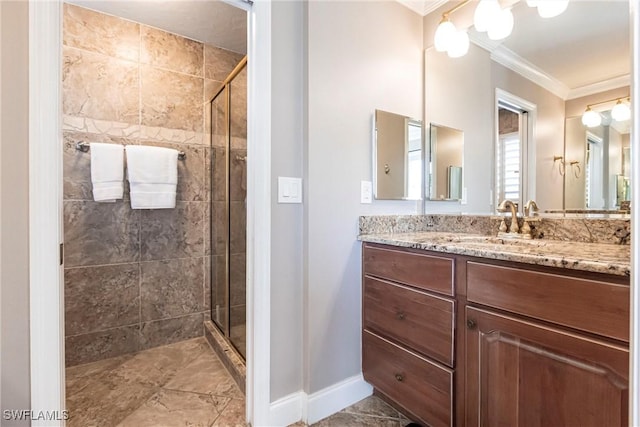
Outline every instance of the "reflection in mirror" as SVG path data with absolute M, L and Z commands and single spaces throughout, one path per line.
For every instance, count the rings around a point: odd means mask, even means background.
M 611 119 L 611 111 L 605 111 L 600 113 L 603 119 L 601 125 L 588 128 L 582 122 L 581 117 L 574 117 L 566 119 L 565 134 L 565 157 L 562 161 L 562 170 L 565 182 L 565 210 L 609 211 L 614 210 L 626 210 L 625 204 L 629 202 L 629 180 L 630 176 L 629 159 L 630 148 L 629 127 L 629 121 L 618 122 Z
M 580 168 L 584 180 L 586 151 L 579 158 L 565 154 L 564 127 L 566 118 L 582 115 L 588 105 L 614 98 L 627 99 L 631 81 L 630 68 L 629 1 L 571 1 L 563 15 L 542 20 L 535 9 L 521 1 L 511 3 L 515 22 L 513 33 L 505 39 L 497 41 L 474 29 L 472 6 L 448 17 L 458 30 L 468 31 L 471 43 L 468 52 L 463 58 L 452 58 L 427 43 L 425 55 L 425 121 L 449 124 L 465 131 L 465 204 L 460 208 L 466 212 L 493 212 L 500 199 L 516 197 L 514 193 L 501 196 L 499 191 L 507 189 L 506 174 L 499 176 L 502 160 L 495 156 L 499 153 L 497 139 L 498 129 L 497 88 L 530 102 L 537 108 L 529 117 L 528 148 L 521 150 L 522 161 L 517 174 L 522 177 L 518 197 L 523 202 L 533 198 L 542 211 L 560 211 L 573 205 L 565 202 L 565 179 Z M 454 2 L 448 2 L 427 15 L 424 21 L 424 33 L 433 35 L 442 19 L 442 14 L 453 7 Z M 611 180 L 621 181 L 619 193 L 624 194 L 624 174 L 618 180 L 610 167 L 608 185 L 612 186 Z M 566 177 L 559 172 L 558 156 L 566 159 Z M 599 205 L 611 206 L 614 190 L 602 188 L 610 197 Z M 582 188 L 579 206 L 584 210 L 586 194 Z M 430 198 L 438 198 L 439 194 L 431 193 Z
M 373 181 L 375 198 L 391 200 L 422 200 L 423 189 L 422 185 L 423 155 L 423 129 L 421 121 L 397 114 L 375 110 L 375 132 L 373 153 L 374 163 Z
M 460 200 L 462 197 L 463 179 L 463 169 L 464 135 L 462 131 L 444 126 L 438 125 L 430 123 L 430 132 L 429 169 L 428 178 L 429 198 L 432 200 Z

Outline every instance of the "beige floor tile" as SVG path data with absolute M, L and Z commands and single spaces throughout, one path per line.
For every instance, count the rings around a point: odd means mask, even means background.
M 394 418 L 384 418 L 352 413 L 340 412 L 311 425 L 314 427 L 401 427 L 405 425 L 398 419 Z
M 245 412 L 245 403 L 244 399 L 232 399 L 226 407 L 222 411 L 219 417 L 214 422 L 211 427 L 243 427 L 247 426 Z
M 216 403 L 209 395 L 167 390 L 161 390 L 120 423 L 117 427 L 145 427 L 176 426 L 209 427 L 219 415 Z M 227 405 L 227 400 L 221 407 Z
M 349 413 L 391 418 L 400 418 L 401 414 L 395 409 L 379 398 L 375 396 L 370 396 L 345 409 L 344 412 Z
M 215 354 L 212 351 L 201 355 L 188 365 L 182 369 L 178 370 L 172 380 L 164 386 L 168 389 L 195 392 L 239 399 L 245 399 L 243 395 L 225 368 Z

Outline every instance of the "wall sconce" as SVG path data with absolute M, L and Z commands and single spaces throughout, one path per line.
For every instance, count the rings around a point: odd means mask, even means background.
M 474 27 L 479 32 L 487 32 L 488 37 L 492 40 L 501 40 L 507 37 L 512 33 L 514 25 L 514 16 L 510 7 L 502 8 L 497 0 L 479 0 L 474 15 Z M 442 18 L 436 30 L 434 38 L 434 44 L 437 51 L 442 52 L 446 51 L 449 56 L 454 58 L 464 56 L 469 50 L 469 37 L 466 29 L 457 29 L 448 16 L 468 4 L 471 0 L 465 0 L 453 8 L 443 13 Z M 527 4 L 532 7 L 537 7 L 539 15 L 544 18 L 557 16 L 567 9 L 569 0 L 527 0 Z
M 630 119 L 631 113 L 629 105 L 630 97 L 623 97 L 621 98 L 616 98 L 591 104 L 587 105 L 586 109 L 582 117 L 582 122 L 585 126 L 590 128 L 599 126 L 602 122 L 602 117 L 600 113 L 591 109 L 592 106 L 608 103 L 615 101 L 617 102 L 611 111 L 611 116 L 613 120 L 620 121 L 624 121 Z M 627 102 L 623 102 L 624 99 Z

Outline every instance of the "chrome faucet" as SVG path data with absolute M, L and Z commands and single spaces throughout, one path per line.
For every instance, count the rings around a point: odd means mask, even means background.
M 512 201 L 506 199 L 501 202 L 497 208 L 497 211 L 502 212 L 506 212 L 510 210 L 512 218 L 511 219 L 511 224 L 509 228 L 509 232 L 514 233 L 519 233 L 520 230 L 518 224 L 516 206 Z
M 539 209 L 535 201 L 534 200 L 530 200 L 525 204 L 524 209 L 524 213 L 525 217 L 529 217 L 531 212 L 532 216 L 533 215 L 535 211 L 536 213 L 540 210 Z

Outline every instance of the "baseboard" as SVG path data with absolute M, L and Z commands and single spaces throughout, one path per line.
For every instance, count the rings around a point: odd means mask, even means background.
M 302 391 L 300 391 L 286 396 L 277 400 L 270 405 L 270 426 L 287 426 L 303 419 L 303 409 L 306 405 L 307 399 L 307 395 Z
M 270 426 L 286 426 L 301 420 L 305 421 L 309 425 L 336 413 L 349 406 L 373 394 L 373 389 L 364 379 L 361 373 L 310 395 L 300 391 L 286 396 L 270 404 Z
M 339 411 L 373 394 L 373 388 L 364 379 L 362 374 L 358 374 L 308 396 L 306 408 L 307 416 L 306 422 L 310 425 Z

